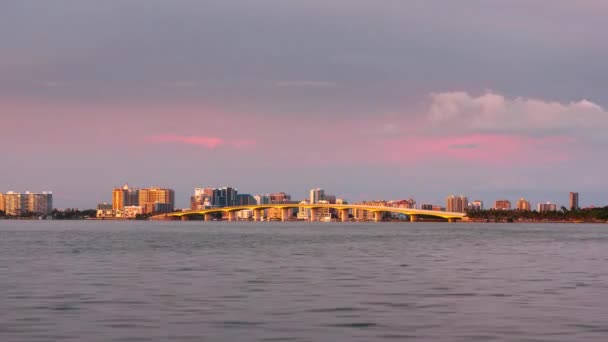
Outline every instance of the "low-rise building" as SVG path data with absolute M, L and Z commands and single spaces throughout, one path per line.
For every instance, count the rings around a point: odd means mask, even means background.
M 539 203 L 537 207 L 539 212 L 546 212 L 553 211 L 557 211 L 557 206 L 555 203 L 547 202 L 545 203 Z
M 511 210 L 511 202 L 508 200 L 496 200 L 495 203 L 494 209 L 499 210 Z

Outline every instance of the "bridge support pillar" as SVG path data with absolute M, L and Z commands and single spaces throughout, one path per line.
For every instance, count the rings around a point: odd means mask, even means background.
M 416 215 L 409 215 L 410 217 L 410 222 L 417 222 L 418 220 L 418 216 Z
M 342 222 L 347 222 L 349 218 L 349 209 L 340 209 L 340 218 Z
M 253 212 L 254 221 L 260 221 L 261 217 L 262 211 L 261 209 L 254 209 Z
M 188 221 L 189 219 L 189 217 L 184 215 L 185 216 L 181 216 L 181 221 Z
M 281 220 L 284 221 L 288 221 L 289 219 L 289 211 L 291 211 L 287 208 L 281 208 Z
M 207 221 L 211 221 L 212 219 L 212 217 L 210 213 L 205 213 L 204 216 L 204 220 Z
M 374 220 L 375 222 L 379 222 L 382 221 L 382 212 L 378 211 L 375 211 L 374 214 Z
M 312 222 L 316 222 L 318 219 L 318 209 L 316 208 L 311 208 L 310 211 L 310 221 Z
M 454 223 L 458 221 L 457 220 L 456 218 L 448 218 L 448 222 L 450 223 Z
M 227 214 L 228 221 L 236 221 L 236 212 L 232 211 L 228 211 Z

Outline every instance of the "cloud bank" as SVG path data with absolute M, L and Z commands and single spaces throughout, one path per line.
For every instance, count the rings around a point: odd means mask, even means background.
M 569 137 L 579 141 L 585 141 L 595 143 L 608 143 L 608 112 L 599 105 L 587 100 L 567 103 L 551 102 L 540 100 L 520 97 L 511 99 L 499 94 L 489 92 L 477 97 L 464 92 L 431 93 L 431 102 L 428 113 L 428 117 L 431 130 L 444 133 L 449 131 L 456 134 L 487 133 L 532 136 L 530 137 L 559 136 Z

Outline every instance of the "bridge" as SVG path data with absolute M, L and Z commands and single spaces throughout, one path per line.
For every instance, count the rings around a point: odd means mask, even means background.
M 425 216 L 445 219 L 449 222 L 453 222 L 466 216 L 465 213 L 424 210 L 394 207 L 339 204 L 305 204 L 292 203 L 288 204 L 275 204 L 253 205 L 237 206 L 175 212 L 153 216 L 152 219 L 162 220 L 163 219 L 178 219 L 187 220 L 191 217 L 196 216 L 203 216 L 206 221 L 212 220 L 214 215 L 220 213 L 225 214 L 229 221 L 236 221 L 237 217 L 236 213 L 240 211 L 249 210 L 253 212 L 253 217 L 255 221 L 261 221 L 263 210 L 270 209 L 280 210 L 282 222 L 289 220 L 289 209 L 310 209 L 310 221 L 318 221 L 318 214 L 320 209 L 335 209 L 339 214 L 339 219 L 343 222 L 349 221 L 349 214 L 350 210 L 363 210 L 373 213 L 374 221 L 378 222 L 382 220 L 383 213 L 394 213 L 407 215 L 412 223 L 418 220 L 420 216 Z

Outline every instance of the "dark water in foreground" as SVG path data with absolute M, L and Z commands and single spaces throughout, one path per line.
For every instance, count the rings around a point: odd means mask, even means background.
M 402 341 L 608 341 L 608 225 L 561 225 L 387 224 L 220 223 L 186 222 L 28 222 L 0 221 L 0 342 L 25 341 Z

